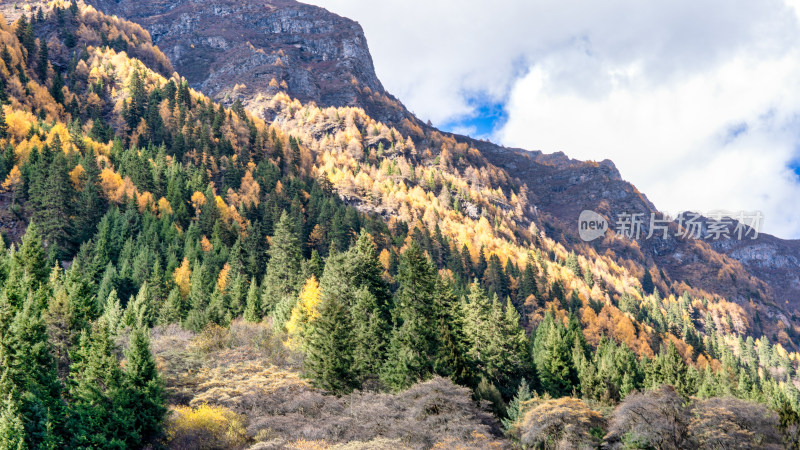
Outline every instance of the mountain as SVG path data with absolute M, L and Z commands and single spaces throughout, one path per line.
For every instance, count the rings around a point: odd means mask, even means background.
M 378 121 L 394 126 L 424 147 L 430 142 L 430 134 L 439 132 L 418 120 L 398 101 L 386 92 L 377 78 L 362 29 L 357 23 L 319 8 L 292 1 L 215 1 L 211 7 L 191 1 L 124 0 L 118 1 L 91 0 L 99 9 L 112 12 L 142 25 L 152 34 L 153 39 L 195 88 L 228 105 L 239 98 L 247 108 L 268 121 L 274 118 L 266 100 L 280 90 L 304 103 L 311 101 L 320 106 L 357 106 Z M 764 234 L 760 240 L 724 244 L 691 239 L 645 240 L 635 243 L 614 239 L 595 241 L 587 255 L 609 251 L 637 266 L 653 268 L 661 290 L 679 294 L 685 290 L 720 295 L 749 308 L 751 299 L 762 306 L 768 316 L 800 324 L 800 285 L 798 281 L 799 261 L 792 256 L 800 241 L 786 241 Z M 508 148 L 454 134 L 452 138 L 478 150 L 487 161 L 529 187 L 529 199 L 537 214 L 527 218 L 538 221 L 555 240 L 582 253 L 589 250 L 578 237 L 577 218 L 582 210 L 594 210 L 613 220 L 620 213 L 641 213 L 646 218 L 659 211 L 641 192 L 622 178 L 611 160 L 598 163 L 573 160 L 560 153 L 553 154 Z M 786 255 L 779 264 L 769 262 L 772 253 Z
M 790 315 L 767 301 L 768 286 L 748 276 L 742 266 L 698 240 L 633 241 L 611 235 L 589 244 L 576 237 L 575 215 L 586 206 L 612 217 L 619 207 L 646 213 L 655 207 L 619 175 L 612 162 L 577 162 L 566 157 L 506 148 L 441 132 L 424 124 L 370 88 L 371 107 L 350 96 L 351 107 L 299 100 L 276 79 L 269 91 L 211 99 L 183 77 L 172 46 L 160 49 L 143 26 L 104 12 L 134 11 L 139 4 L 124 1 L 92 6 L 68 1 L 1 6 L 18 21 L 0 24 L 0 217 L 4 247 L 0 253 L 0 447 L 197 447 L 200 443 L 217 448 L 481 448 L 620 445 L 698 447 L 712 435 L 719 446 L 773 447 L 796 441 L 800 417 L 797 334 Z M 286 24 L 266 44 L 283 39 L 313 47 L 313 39 L 296 30 L 326 30 L 351 43 L 325 22 L 328 12 L 292 3 L 159 3 L 143 4 L 155 13 L 183 7 L 180 21 L 241 7 L 247 20 L 300 9 L 311 28 Z M 318 66 L 312 75 L 323 81 L 328 69 L 359 72 L 346 60 Z M 684 253 L 674 267 L 657 262 L 663 249 Z M 668 437 L 653 423 L 675 423 Z
M 363 31 L 356 22 L 330 13 L 320 8 L 291 1 L 240 2 L 232 0 L 207 3 L 192 1 L 123 1 L 102 0 L 89 2 L 100 10 L 115 14 L 140 24 L 149 30 L 155 44 L 164 51 L 192 87 L 228 105 L 236 98 L 241 98 L 248 109 L 262 115 L 265 101 L 280 90 L 286 91 L 303 103 L 314 102 L 321 106 L 362 106 L 371 116 L 383 121 L 400 121 L 404 116 L 404 110 L 397 100 L 386 92 L 376 75 Z

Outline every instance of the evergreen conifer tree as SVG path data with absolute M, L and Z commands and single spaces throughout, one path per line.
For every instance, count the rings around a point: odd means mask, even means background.
M 353 352 L 351 326 L 349 314 L 347 307 L 338 296 L 324 296 L 319 305 L 319 318 L 309 323 L 306 356 L 306 371 L 318 387 L 337 394 L 347 393 L 360 386 L 353 366 Z
M 291 311 L 299 285 L 302 281 L 300 244 L 296 231 L 296 225 L 284 210 L 276 226 L 274 234 L 271 239 L 271 243 L 269 251 L 269 258 L 264 279 L 261 305 L 265 312 L 272 312 L 280 302 L 291 303 L 288 308 L 288 312 Z M 284 321 L 289 317 L 283 317 Z
M 126 407 L 133 412 L 133 425 L 138 441 L 130 443 L 138 446 L 145 443 L 155 443 L 155 439 L 159 437 L 166 413 L 163 384 L 157 371 L 155 361 L 151 353 L 148 333 L 146 329 L 141 327 L 135 327 L 131 334 L 129 347 L 126 353 L 125 377 L 127 392 Z
M 394 326 L 386 363 L 383 370 L 382 377 L 385 383 L 392 388 L 397 390 L 405 388 L 417 381 L 429 377 L 433 371 L 433 359 L 436 349 L 435 305 L 436 270 L 416 242 L 412 242 L 403 254 L 397 278 L 400 286 L 395 296 Z

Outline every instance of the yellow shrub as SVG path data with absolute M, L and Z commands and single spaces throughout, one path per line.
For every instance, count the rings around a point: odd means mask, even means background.
M 233 448 L 244 445 L 248 441 L 243 418 L 227 408 L 205 404 L 195 408 L 180 406 L 174 408 L 168 420 L 167 427 L 167 442 L 170 448 L 177 449 L 200 449 Z
M 324 450 L 330 448 L 324 440 L 315 440 L 311 441 L 303 439 L 300 439 L 286 446 L 287 449 L 300 450 Z

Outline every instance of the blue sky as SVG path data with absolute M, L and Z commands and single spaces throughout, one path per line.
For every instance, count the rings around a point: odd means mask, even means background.
M 480 139 L 490 139 L 494 137 L 496 133 L 506 122 L 508 118 L 504 103 L 492 101 L 484 98 L 485 99 L 471 99 L 468 103 L 473 110 L 467 115 L 447 120 L 436 125 L 442 130 L 465 135 Z
M 675 0 L 670 2 L 549 0 L 509 0 L 500 4 L 476 0 L 429 0 L 422 6 L 409 7 L 407 0 L 383 0 L 379 6 L 368 0 L 309 0 L 315 4 L 358 21 L 364 28 L 378 74 L 385 87 L 421 118 L 447 130 L 489 139 L 504 145 L 551 152 L 562 151 L 574 158 L 586 160 L 613 159 L 625 179 L 634 183 L 663 212 L 694 210 L 763 211 L 766 231 L 783 238 L 800 238 L 800 78 L 800 0 Z

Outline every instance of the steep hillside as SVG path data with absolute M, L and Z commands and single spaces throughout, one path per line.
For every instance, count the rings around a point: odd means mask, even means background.
M 672 278 L 657 267 L 645 272 L 643 251 L 634 243 L 607 237 L 607 251 L 578 243 L 559 219 L 558 211 L 577 207 L 580 185 L 596 186 L 602 198 L 653 207 L 607 163 L 574 162 L 562 155 L 517 152 L 459 138 L 404 120 L 396 125 L 375 118 L 361 107 L 307 104 L 281 91 L 261 96 L 257 115 L 234 98 L 228 108 L 190 87 L 140 26 L 79 3 L 55 2 L 8 25 L 0 23 L 0 180 L 7 213 L 30 225 L 22 238 L 6 227 L 8 247 L 0 253 L 0 418 L 2 447 L 142 447 L 149 443 L 194 449 L 200 441 L 221 448 L 480 448 L 560 442 L 576 446 L 615 445 L 622 441 L 657 446 L 649 428 L 625 422 L 626 412 L 642 401 L 673 406 L 684 447 L 696 446 L 708 433 L 731 429 L 731 439 L 765 447 L 792 437 L 800 422 L 795 329 L 762 303 L 730 300 Z M 700 270 L 739 269 L 701 245 L 695 244 Z M 682 417 L 726 417 L 740 428 Z M 791 427 L 778 432 L 777 410 Z
M 363 33 L 358 25 L 320 8 L 289 1 L 216 2 L 212 8 L 189 2 L 170 3 L 126 0 L 115 2 L 92 0 L 93 4 L 142 24 L 153 34 L 155 42 L 170 56 L 176 67 L 195 87 L 228 105 L 239 98 L 247 108 L 267 120 L 272 120 L 267 102 L 276 92 L 283 91 L 303 102 L 313 101 L 321 106 L 359 106 L 372 117 L 409 135 L 422 147 L 432 146 L 429 137 L 436 131 L 420 122 L 382 88 L 376 76 Z M 767 308 L 769 315 L 800 323 L 794 309 L 800 305 L 800 288 L 794 275 L 800 267 L 794 259 L 779 267 L 754 261 L 769 258 L 770 251 L 759 242 L 746 242 L 735 244 L 710 246 L 707 242 L 674 239 L 665 241 L 641 241 L 635 244 L 617 240 L 597 242 L 592 245 L 598 254 L 610 249 L 633 264 L 653 268 L 663 289 L 679 294 L 691 286 L 734 300 L 748 308 L 751 299 Z M 540 214 L 540 220 L 551 236 L 571 249 L 581 251 L 585 248 L 577 236 L 577 218 L 581 210 L 592 209 L 613 219 L 620 213 L 643 213 L 645 218 L 658 210 L 636 188 L 623 180 L 610 162 L 596 163 L 571 160 L 562 154 L 546 154 L 506 148 L 461 136 L 452 136 L 458 141 L 478 149 L 489 162 L 511 173 L 530 189 L 530 200 Z M 778 253 L 790 254 L 795 243 L 764 236 L 768 247 Z

